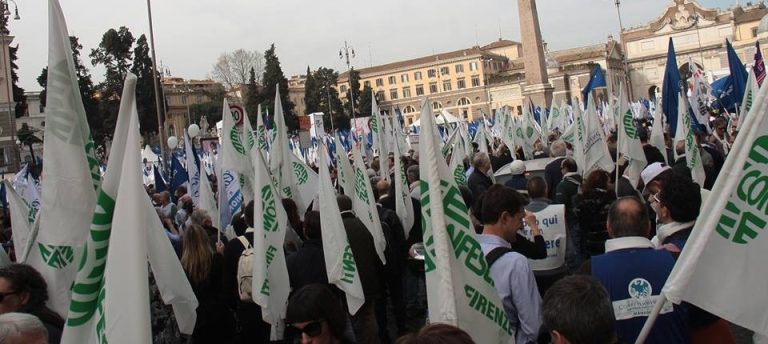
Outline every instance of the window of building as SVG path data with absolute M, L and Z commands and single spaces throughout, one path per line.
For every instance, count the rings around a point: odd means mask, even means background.
M 458 89 L 462 89 L 466 88 L 466 83 L 464 78 L 461 78 L 457 80 L 457 87 Z
M 376 86 L 379 87 L 383 86 L 383 79 L 379 78 L 377 79 L 376 80 Z
M 402 74 L 401 77 L 401 82 L 405 83 L 409 81 L 409 77 L 408 74 Z
M 446 75 L 449 75 L 449 67 L 441 67 L 440 70 L 440 75 L 442 76 Z
M 751 36 L 752 38 L 757 37 L 758 29 L 757 27 L 753 27 L 755 28 L 751 28 Z
M 181 103 L 184 105 L 186 105 L 188 101 L 188 97 L 185 95 L 181 97 Z
M 409 117 L 407 118 L 408 122 L 408 125 L 412 125 L 413 123 L 413 117 Z
M 388 79 L 388 84 L 391 85 L 396 84 L 396 77 L 394 76 L 389 76 Z
M 416 85 L 416 96 L 420 96 L 424 95 L 424 89 L 422 84 L 418 84 L 420 85 Z
M 466 120 L 467 118 L 468 120 L 468 110 L 464 109 L 463 111 L 462 109 L 462 118 Z
M 393 100 L 398 99 L 398 96 L 397 89 L 391 89 L 390 92 L 390 99 Z
M 5 166 L 9 164 L 9 162 L 6 155 L 6 149 L 4 148 L 0 148 L 0 166 Z
M 451 91 L 451 82 L 450 80 L 447 80 L 443 81 L 443 91 Z
M 470 62 L 469 65 L 469 70 L 472 71 L 477 71 L 478 67 L 477 62 Z
M 435 101 L 433 102 L 432 103 L 432 109 L 434 110 L 438 110 L 442 109 L 442 104 L 440 102 L 436 101 Z
M 457 105 L 462 106 L 464 106 L 471 105 L 471 101 L 467 98 L 466 97 L 462 97 L 457 101 Z
M 402 90 L 403 98 L 410 98 L 411 96 L 411 91 L 410 87 L 404 87 Z
M 370 87 L 370 81 L 364 81 L 364 87 Z
M 347 86 L 345 85 L 341 85 L 340 90 L 341 93 L 346 93 L 347 89 Z
M 462 64 L 457 64 L 456 63 L 455 68 L 456 73 L 461 73 L 465 70 L 464 69 Z
M 414 73 L 414 79 L 415 81 L 423 79 L 422 78 L 422 73 L 419 71 L 418 71 Z
M 385 99 L 385 92 L 383 91 L 378 91 L 376 94 L 376 100 L 379 101 L 384 101 Z
M 430 83 L 429 87 L 431 95 L 438 92 L 438 88 L 437 83 Z
M 436 70 L 434 69 L 429 69 L 428 72 L 428 76 L 429 78 L 433 78 L 436 77 Z
M 403 113 L 405 113 L 407 114 L 416 112 L 415 108 L 413 106 L 409 105 L 403 109 Z
M 480 81 L 479 76 L 472 76 L 471 81 L 472 87 L 479 87 L 480 85 Z

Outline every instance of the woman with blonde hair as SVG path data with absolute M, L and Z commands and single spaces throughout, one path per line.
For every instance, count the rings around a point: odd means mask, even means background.
M 181 259 L 181 264 L 185 272 L 199 304 L 197 311 L 197 320 L 192 337 L 192 343 L 227 342 L 231 341 L 231 336 L 234 331 L 232 325 L 234 321 L 233 316 L 224 301 L 222 268 L 223 260 L 221 253 L 212 250 L 207 233 L 200 225 L 190 224 L 184 234 L 183 241 L 183 251 Z

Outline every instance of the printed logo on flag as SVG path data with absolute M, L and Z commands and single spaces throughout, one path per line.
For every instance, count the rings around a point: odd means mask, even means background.
M 300 163 L 293 161 L 292 164 L 296 179 L 298 185 L 302 185 L 305 184 L 308 179 L 308 172 L 307 172 L 305 167 Z
M 768 168 L 768 135 L 759 137 L 755 140 L 743 169 L 744 173 L 736 188 L 732 193 L 716 228 L 717 233 L 725 239 L 737 244 L 744 245 L 757 238 L 761 231 L 765 229 L 768 222 L 768 173 L 765 172 Z
M 71 263 L 74 259 L 74 250 L 69 246 L 62 246 L 46 245 L 38 243 L 38 247 L 42 258 L 46 263 L 48 265 L 56 269 L 61 269 L 65 267 Z
M 639 136 L 636 129 L 634 125 L 633 119 L 631 111 L 627 111 L 624 115 L 623 118 L 623 122 L 624 130 L 628 138 L 635 140 L 635 139 L 639 139 Z
M 244 155 L 246 154 L 245 148 L 242 143 L 241 141 L 240 134 L 236 126 L 232 126 L 229 133 L 229 137 L 232 144 L 236 151 L 241 154 Z

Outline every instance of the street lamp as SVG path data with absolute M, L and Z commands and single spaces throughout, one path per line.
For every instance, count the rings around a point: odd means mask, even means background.
M 623 38 L 623 33 L 624 29 L 621 16 L 620 7 L 620 0 L 615 0 L 615 4 L 620 28 L 619 37 L 621 41 L 622 49 L 622 60 L 624 67 L 625 77 L 627 85 L 628 97 L 630 101 L 633 99 L 633 89 L 631 83 L 628 65 L 627 54 L 627 48 L 625 40 Z
M 350 97 L 350 106 L 351 110 L 352 118 L 355 118 L 354 103 L 354 94 L 352 84 L 351 65 L 350 60 L 350 56 L 355 59 L 355 53 L 354 48 L 348 45 L 347 41 L 345 41 L 344 46 L 340 49 L 339 54 L 340 59 L 346 58 L 346 64 L 348 68 L 348 78 L 350 89 L 349 87 Z
M 2 50 L 2 65 L 4 69 L 7 65 L 6 78 L 8 82 L 8 86 L 6 90 L 8 110 L 9 124 L 11 131 L 11 141 L 16 141 L 15 115 L 12 107 L 13 99 L 11 92 L 12 85 L 11 78 L 11 66 L 6 51 L 5 47 L 0 47 Z M 9 31 L 8 30 L 8 22 L 10 18 L 11 12 L 9 8 L 9 1 L 13 2 L 14 6 L 14 20 L 21 20 L 18 10 L 18 6 L 15 0 L 0 0 L 0 6 L 2 9 L 2 13 L 0 20 L 4 27 L 0 29 L 0 39 L 5 46 Z M 15 152 L 16 161 L 19 165 L 13 166 L 19 169 L 20 165 L 21 155 L 20 149 L 16 149 Z

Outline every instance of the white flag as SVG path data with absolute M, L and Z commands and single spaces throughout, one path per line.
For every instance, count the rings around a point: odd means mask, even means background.
M 766 290 L 768 235 L 764 232 L 768 225 L 768 214 L 766 210 L 766 183 L 768 167 L 768 117 L 763 115 L 768 111 L 767 88 L 763 88 L 758 93 L 754 104 L 712 189 L 712 194 L 721 197 L 709 197 L 703 204 L 698 218 L 688 241 L 662 291 L 668 299 L 676 303 L 687 301 L 738 325 L 768 336 L 768 319 L 765 306 L 768 302 Z
M 5 180 L 6 192 L 10 212 L 11 219 L 12 235 L 17 261 L 24 262 L 23 253 L 27 246 L 27 242 L 37 213 L 37 210 L 30 206 L 14 189 L 9 181 Z
M 395 209 L 405 231 L 405 238 L 408 238 L 413 225 L 415 221 L 415 215 L 413 205 L 413 201 L 410 195 L 409 183 L 408 183 L 404 166 L 402 166 L 401 158 L 403 154 L 400 140 L 395 137 L 394 144 L 394 172 L 395 194 L 391 196 L 395 198 Z
M 628 164 L 623 174 L 630 180 L 633 187 L 637 187 L 640 178 L 640 174 L 647 164 L 646 158 L 639 137 L 637 130 L 634 124 L 633 116 L 627 100 L 623 85 L 620 85 L 620 112 L 621 116 L 619 122 L 619 138 L 618 147 L 619 151 L 624 157 Z
M 439 149 L 439 140 L 433 132 L 424 130 L 420 139 L 420 151 L 421 203 L 423 211 L 423 228 L 425 249 L 425 265 L 429 318 L 432 323 L 442 322 L 457 326 L 467 332 L 478 343 L 491 343 L 514 342 L 513 331 L 492 281 L 481 247 L 474 234 L 467 208 Z M 422 101 L 421 125 L 427 128 L 435 125 L 428 99 Z
M 743 122 L 745 122 L 746 118 L 752 107 L 754 98 L 758 92 L 760 88 L 757 83 L 753 68 L 748 68 L 749 72 L 745 91 L 744 96 L 741 103 L 739 114 L 740 116 L 737 125 L 737 130 L 741 131 Z M 728 126 L 726 132 L 730 131 L 730 126 Z
M 186 166 L 188 173 L 189 193 L 195 206 L 199 205 L 200 189 L 200 180 L 201 176 L 200 161 L 195 150 L 193 142 L 189 135 L 185 129 L 185 146 Z
M 589 98 L 587 105 L 587 110 L 584 114 L 583 119 L 584 131 L 583 142 L 584 144 L 583 149 L 585 162 L 584 171 L 585 176 L 591 171 L 598 168 L 604 171 L 611 172 L 615 166 L 607 146 L 605 135 L 599 124 L 595 105 L 592 98 Z
M 664 158 L 665 161 L 667 161 L 667 153 L 665 141 L 664 136 L 663 110 L 661 104 L 661 99 L 658 99 L 654 110 L 653 121 L 649 140 L 649 144 L 657 148 Z
M 678 116 L 677 133 L 675 137 L 675 148 L 678 141 L 685 141 L 685 153 L 687 166 L 690 170 L 693 181 L 702 186 L 706 178 L 701 157 L 700 149 L 696 141 L 692 126 L 692 118 L 688 111 L 688 105 L 685 97 L 681 94 L 679 97 Z
M 386 128 L 387 124 L 380 112 L 375 99 L 375 93 L 372 99 L 372 113 L 370 119 L 370 124 L 373 141 L 373 148 L 379 153 L 380 170 L 380 174 L 385 180 L 389 181 L 389 176 L 388 171 L 390 167 L 388 160 L 389 148 L 388 150 L 389 145 L 387 141 Z
M 138 124 L 138 115 L 135 102 L 136 77 L 129 73 L 124 86 L 114 140 L 110 154 L 110 161 L 92 219 L 91 229 L 84 250 L 84 257 L 72 287 L 72 298 L 61 343 L 111 343 L 150 342 L 152 337 L 149 310 L 148 272 L 147 265 L 149 261 L 164 302 L 172 304 L 180 331 L 191 335 L 196 318 L 197 301 L 171 245 L 142 185 Z
M 329 284 L 334 284 L 346 294 L 347 305 L 350 314 L 355 314 L 364 303 L 365 299 L 358 270 L 347 236 L 336 198 L 336 194 L 331 182 L 330 173 L 327 163 L 328 151 L 322 142 L 318 148 L 319 181 L 319 211 L 321 215 L 322 241 L 328 280 Z
M 366 172 L 366 168 L 362 161 L 362 157 L 359 148 L 353 148 L 354 193 L 351 197 L 354 212 L 372 235 L 375 248 L 379 257 L 383 264 L 386 264 L 386 259 L 384 253 L 387 244 L 383 232 L 377 209 L 376 201 L 373 197 L 373 193 L 370 181 Z
M 254 302 L 262 307 L 262 316 L 264 321 L 272 325 L 272 340 L 282 340 L 283 334 L 285 313 L 290 287 L 289 279 L 283 246 L 285 239 L 285 232 L 288 225 L 287 217 L 281 201 L 269 175 L 268 168 L 262 156 L 260 148 L 255 146 L 250 149 L 251 159 L 254 163 L 255 177 L 254 212 L 253 216 L 254 222 L 254 253 L 252 288 L 253 292 L 252 297 Z
M 353 169 L 347 154 L 344 150 L 338 132 L 335 135 L 336 139 L 335 150 L 335 155 L 337 167 L 337 179 L 338 183 L 342 188 L 343 193 L 351 198 L 354 193 L 354 174 Z
M 197 206 L 200 209 L 207 211 L 208 215 L 211 216 L 212 226 L 221 231 L 222 230 L 220 220 L 219 211 L 216 199 L 206 172 L 202 169 L 201 173 L 200 184 L 200 195 L 199 202 Z

